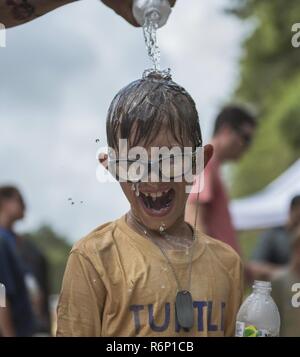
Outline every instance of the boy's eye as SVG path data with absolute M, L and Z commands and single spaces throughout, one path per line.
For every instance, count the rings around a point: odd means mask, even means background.
M 136 163 L 132 163 L 132 164 L 128 166 L 128 180 L 131 181 L 139 181 L 144 177 L 146 170 L 145 166 L 141 165 L 137 165 Z
M 193 166 L 193 162 L 192 155 L 171 155 L 162 157 L 158 160 L 152 161 L 144 161 L 139 159 L 133 160 L 118 161 L 116 172 L 118 177 L 124 180 L 135 181 L 139 181 L 144 179 L 152 172 L 156 173 L 156 177 L 172 178 L 176 178 L 181 177 L 186 174 L 190 172 Z
M 169 162 L 172 164 L 174 163 L 175 159 L 174 155 L 170 155 L 172 156 L 165 156 L 160 158 L 160 161 Z
M 172 177 L 177 177 L 182 176 L 182 174 L 185 170 L 185 165 L 184 161 L 183 156 L 173 156 L 173 155 L 161 160 L 160 166 L 161 170 L 166 176 L 170 175 Z

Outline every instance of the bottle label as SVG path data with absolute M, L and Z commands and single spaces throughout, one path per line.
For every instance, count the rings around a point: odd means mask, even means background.
M 236 323 L 236 327 L 235 336 L 238 337 L 270 337 L 271 335 L 269 331 L 264 329 L 258 329 L 256 326 L 237 321 Z

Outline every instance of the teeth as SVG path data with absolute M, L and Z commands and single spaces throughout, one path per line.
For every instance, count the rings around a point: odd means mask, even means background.
M 158 197 L 157 193 L 151 193 L 150 196 L 151 196 L 153 201 L 156 201 L 157 196 Z
M 147 192 L 143 192 L 143 194 L 147 197 L 151 197 L 154 202 L 157 198 L 162 196 L 168 192 L 168 190 L 164 191 L 160 191 L 152 193 Z

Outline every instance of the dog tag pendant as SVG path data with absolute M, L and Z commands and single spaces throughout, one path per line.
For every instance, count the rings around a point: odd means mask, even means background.
M 182 290 L 177 293 L 176 298 L 176 302 L 175 304 L 177 320 L 180 326 L 185 329 L 189 329 L 193 327 L 194 323 L 194 311 L 192 297 L 190 292 L 186 290 Z

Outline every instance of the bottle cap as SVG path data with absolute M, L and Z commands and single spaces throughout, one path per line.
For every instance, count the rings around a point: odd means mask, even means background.
M 271 290 L 272 286 L 271 288 L 271 282 L 269 281 L 261 281 L 255 280 L 254 283 L 253 288 L 265 289 L 270 290 Z

